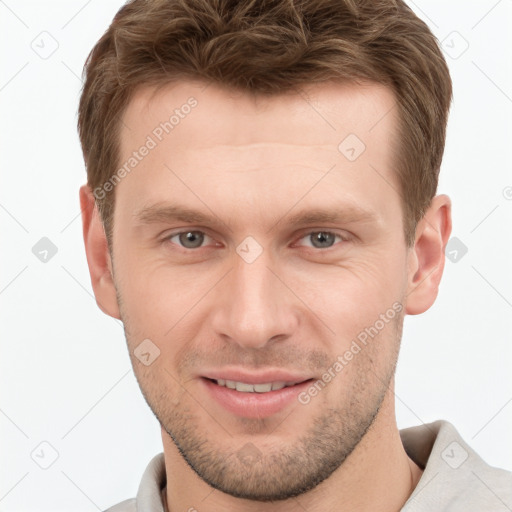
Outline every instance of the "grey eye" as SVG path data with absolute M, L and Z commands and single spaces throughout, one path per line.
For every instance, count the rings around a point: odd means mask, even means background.
M 186 232 L 183 232 L 177 235 L 180 243 L 183 247 L 191 249 L 199 247 L 203 244 L 205 236 L 201 231 L 190 231 Z
M 333 233 L 322 231 L 318 232 L 314 232 L 309 235 L 309 237 L 313 247 L 318 248 L 326 248 L 331 247 L 334 243 L 337 235 Z
M 335 242 L 343 242 L 347 240 L 341 235 L 334 232 L 328 231 L 311 231 L 301 238 L 301 242 L 299 245 L 317 249 L 326 249 L 331 247 L 337 243 Z

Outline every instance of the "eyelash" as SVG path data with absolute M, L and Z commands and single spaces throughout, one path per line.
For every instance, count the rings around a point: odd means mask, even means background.
M 205 232 L 201 230 L 195 229 L 189 229 L 173 233 L 168 235 L 162 239 L 162 243 L 171 243 L 178 246 L 181 249 L 188 252 L 205 248 L 203 245 L 196 248 L 187 248 L 177 243 L 172 242 L 171 239 L 183 234 L 191 232 L 196 232 L 200 233 L 213 240 L 213 238 Z M 350 240 L 345 234 L 345 236 L 333 231 L 317 229 L 315 230 L 309 231 L 301 236 L 298 240 L 301 240 L 312 235 L 316 233 L 332 234 L 342 242 L 349 242 Z M 334 248 L 336 241 L 333 245 L 325 248 L 317 248 L 313 246 L 301 246 L 306 247 L 309 249 L 315 249 L 324 252 Z

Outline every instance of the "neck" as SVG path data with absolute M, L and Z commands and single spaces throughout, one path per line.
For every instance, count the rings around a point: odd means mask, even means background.
M 181 510 L 201 510 L 201 512 L 215 512 L 219 510 L 242 512 L 290 512 L 302 509 L 311 512 L 339 511 L 376 512 L 394 512 L 400 510 L 411 494 L 421 477 L 422 471 L 407 455 L 403 447 L 395 419 L 393 382 L 389 388 L 380 410 L 371 427 L 352 453 L 332 475 L 312 490 L 295 498 L 278 502 L 264 503 L 237 498 L 212 488 L 198 477 L 196 473 L 189 467 L 166 432 L 162 430 L 166 471 L 168 478 L 165 493 L 169 512 Z

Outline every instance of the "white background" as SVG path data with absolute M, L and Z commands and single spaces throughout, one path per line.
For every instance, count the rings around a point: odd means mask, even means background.
M 135 495 L 142 472 L 151 457 L 162 450 L 159 425 L 145 403 L 132 372 L 121 324 L 100 312 L 93 297 L 82 240 L 78 187 L 87 181 L 76 129 L 76 113 L 81 83 L 80 74 L 87 54 L 109 24 L 122 2 L 101 0 L 31 1 L 0 0 L 1 65 L 0 86 L 1 173 L 0 206 L 1 243 L 0 260 L 1 353 L 0 362 L 0 424 L 2 444 L 0 511 L 96 511 Z M 512 308 L 512 199 L 511 145 L 512 93 L 512 4 L 511 0 L 448 1 L 418 0 L 409 3 L 443 43 L 455 87 L 439 193 L 449 193 L 453 202 L 454 233 L 469 250 L 457 263 L 447 261 L 438 301 L 425 315 L 406 318 L 397 378 L 397 415 L 400 428 L 442 418 L 451 421 L 470 445 L 490 464 L 512 470 L 512 350 L 511 346 Z M 59 250 L 46 264 L 36 258 L 31 249 L 43 237 L 48 237 Z M 58 460 L 45 471 L 30 457 L 33 451 L 52 457 L 45 440 L 58 452 Z M 45 49 L 59 43 L 53 55 L 44 60 L 31 48 L 45 36 Z

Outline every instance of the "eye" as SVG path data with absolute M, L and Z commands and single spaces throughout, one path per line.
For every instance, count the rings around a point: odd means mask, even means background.
M 319 249 L 329 248 L 333 246 L 337 239 L 341 241 L 347 241 L 342 236 L 332 232 L 326 231 L 315 231 L 309 233 L 305 236 L 300 239 L 310 243 L 304 244 L 307 246 Z
M 205 245 L 205 242 L 210 243 L 214 240 L 202 231 L 196 230 L 191 230 L 187 231 L 183 231 L 166 237 L 163 241 L 168 241 L 184 248 L 185 249 L 196 249 Z M 338 234 L 328 231 L 316 231 L 308 233 L 299 240 L 306 242 L 297 244 L 319 249 L 326 249 L 332 247 L 338 241 L 347 241 L 347 239 Z
M 185 231 L 166 237 L 164 241 L 169 241 L 178 245 L 186 249 L 193 249 L 201 247 L 206 240 L 213 240 L 207 235 L 203 231 L 194 230 Z M 175 238 L 178 241 L 174 241 Z

